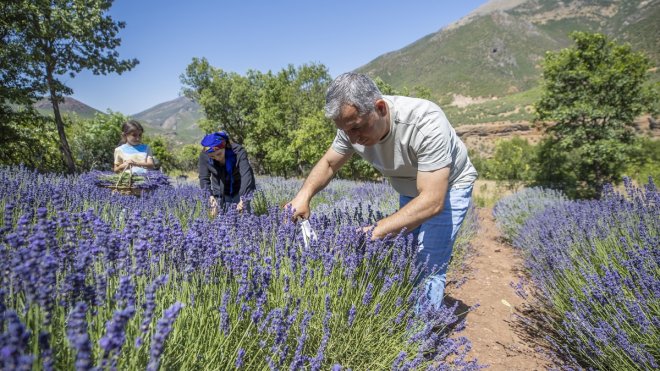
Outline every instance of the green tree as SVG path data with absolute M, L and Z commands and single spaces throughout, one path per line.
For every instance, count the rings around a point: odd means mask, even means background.
M 202 149 L 199 144 L 188 144 L 181 147 L 174 155 L 175 158 L 176 168 L 185 172 L 197 170 L 199 157 Z
M 86 171 L 94 169 L 103 170 L 112 170 L 112 166 L 114 161 L 114 150 L 119 144 L 121 137 L 121 125 L 129 118 L 119 113 L 111 113 L 107 115 L 101 114 L 96 114 L 94 118 L 89 120 L 76 119 L 68 127 L 67 134 L 71 139 L 71 148 L 77 166 L 79 170 Z
M 151 148 L 157 168 L 164 172 L 169 172 L 176 168 L 176 164 L 175 157 L 171 149 L 173 146 L 169 139 L 160 135 L 150 136 L 145 137 L 144 142 L 146 144 Z
M 648 183 L 650 176 L 656 185 L 660 183 L 660 140 L 654 140 L 649 137 L 643 137 L 640 142 L 640 151 L 636 154 L 626 170 L 625 174 L 635 180 L 639 184 L 643 184 Z
M 63 159 L 69 172 L 75 172 L 75 163 L 66 135 L 64 121 L 60 113 L 59 106 L 65 96 L 73 93 L 72 89 L 64 84 L 62 77 L 72 78 L 83 70 L 89 70 L 95 74 L 120 73 L 131 69 L 139 62 L 135 60 L 120 60 L 115 49 L 120 45 L 121 39 L 116 36 L 125 23 L 114 21 L 108 13 L 113 0 L 12 0 L 3 3 L 1 18 L 2 27 L 8 29 L 11 36 L 3 38 L 3 48 L 9 48 L 7 53 L 12 57 L 13 71 L 3 78 L 14 86 L 26 89 L 32 94 L 47 94 L 51 101 Z
M 38 123 L 45 125 L 46 121 L 39 118 L 37 113 L 32 106 L 32 102 L 37 98 L 31 80 L 27 78 L 25 71 L 28 66 L 28 52 L 23 43 L 19 40 L 22 30 L 17 25 L 25 23 L 28 18 L 19 1 L 3 1 L 0 5 L 0 152 L 3 164 L 12 164 L 18 162 L 9 162 L 16 157 L 23 163 L 29 151 L 25 151 L 18 143 L 26 144 L 29 140 L 26 132 L 19 123 L 24 122 L 26 126 L 31 127 Z
M 567 194 L 577 197 L 598 197 L 604 183 L 617 182 L 635 150 L 635 134 L 632 127 L 634 119 L 642 113 L 652 111 L 657 95 L 648 82 L 649 60 L 641 53 L 632 51 L 630 45 L 618 45 L 603 35 L 574 32 L 570 36 L 575 42 L 575 46 L 556 52 L 548 52 L 544 60 L 542 82 L 542 97 L 535 105 L 538 121 L 551 123 L 547 126 L 547 136 L 540 145 L 538 154 L 539 168 L 537 182 L 563 189 Z
M 245 77 L 235 73 L 226 72 L 221 69 L 212 67 L 205 58 L 193 58 L 191 64 L 187 66 L 185 73 L 180 76 L 180 80 L 184 86 L 183 90 L 184 95 L 199 103 L 205 111 L 206 119 L 199 122 L 201 128 L 207 133 L 214 132 L 219 129 L 226 130 L 234 142 L 243 143 L 248 136 L 254 121 L 254 115 L 257 104 L 257 91 L 261 81 L 261 73 L 249 70 Z
M 258 165 L 269 174 L 275 174 L 284 176 L 303 175 L 306 169 L 322 156 L 327 147 L 322 148 L 322 144 L 327 144 L 334 136 L 334 127 L 322 114 L 325 101 L 325 91 L 330 80 L 327 69 L 324 65 L 311 64 L 297 67 L 290 65 L 276 74 L 269 72 L 262 75 L 262 83 L 259 90 L 259 98 L 254 126 L 246 143 L 250 153 L 255 159 Z M 309 131 L 313 132 L 317 135 L 312 139 Z
M 532 161 L 534 157 L 534 147 L 525 139 L 519 137 L 515 137 L 509 140 L 498 140 L 495 147 L 495 151 L 493 157 L 487 160 L 488 177 L 503 183 L 510 189 L 517 189 L 519 185 L 532 179 Z

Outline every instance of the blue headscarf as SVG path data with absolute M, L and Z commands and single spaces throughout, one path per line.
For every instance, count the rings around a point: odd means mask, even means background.
M 210 148 L 205 152 L 212 153 L 215 147 L 221 146 L 224 142 L 225 158 L 225 167 L 226 171 L 229 176 L 230 188 L 230 194 L 233 194 L 233 171 L 236 165 L 237 159 L 233 150 L 229 145 L 229 137 L 227 133 L 223 131 L 218 132 L 206 135 L 202 140 L 201 145 Z M 213 164 L 213 159 L 209 158 L 209 164 Z

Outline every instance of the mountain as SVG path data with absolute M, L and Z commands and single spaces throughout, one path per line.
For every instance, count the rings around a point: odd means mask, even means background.
M 59 104 L 59 109 L 62 114 L 75 114 L 80 117 L 85 119 L 92 118 L 97 114 L 104 114 L 104 113 L 81 102 L 71 97 L 65 97 L 63 102 Z M 42 114 L 47 115 L 53 115 L 53 110 L 52 105 L 49 99 L 43 98 L 34 103 L 33 107 Z
M 574 30 L 603 33 L 620 42 L 629 42 L 635 50 L 643 50 L 657 67 L 660 63 L 660 0 L 492 0 L 457 22 L 422 38 L 403 48 L 380 56 L 356 71 L 379 77 L 395 88 L 422 86 L 430 89 L 434 97 L 445 104 L 452 102 L 456 97 L 481 98 L 500 97 L 530 90 L 538 85 L 540 65 L 546 51 L 569 47 L 573 43 L 567 35 Z
M 133 118 L 148 126 L 145 130 L 150 131 L 154 134 L 161 134 L 169 137 L 178 143 L 192 143 L 198 141 L 201 137 L 203 133 L 196 123 L 204 117 L 203 110 L 198 104 L 186 97 L 179 97 L 179 98 L 159 104 L 132 116 Z

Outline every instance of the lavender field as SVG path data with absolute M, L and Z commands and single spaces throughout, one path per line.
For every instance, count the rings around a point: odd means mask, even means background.
M 494 212 L 499 224 L 523 255 L 530 282 L 519 287 L 521 296 L 528 298 L 538 311 L 535 320 L 525 319 L 529 326 L 545 336 L 545 340 L 565 359 L 570 368 L 581 367 L 602 370 L 647 370 L 660 368 L 660 195 L 652 180 L 643 187 L 636 187 L 626 178 L 624 193 L 614 191 L 612 187 L 606 187 L 601 199 L 589 201 L 567 201 L 563 195 L 551 190 L 529 189 L 503 199 L 496 205 Z
M 194 185 L 161 186 L 138 197 L 120 195 L 94 185 L 85 177 L 37 174 L 21 168 L 0 168 L 1 205 L 4 211 L 0 233 L 0 369 L 209 369 L 370 370 L 391 369 L 478 369 L 477 361 L 465 356 L 470 344 L 458 331 L 463 327 L 451 307 L 432 311 L 419 302 L 414 282 L 419 274 L 434 267 L 418 266 L 410 239 L 402 235 L 373 243 L 355 230 L 396 209 L 397 197 L 387 184 L 333 181 L 330 188 L 317 196 L 311 223 L 319 237 L 306 248 L 298 227 L 286 221 L 286 212 L 281 207 L 301 185 L 298 181 L 262 177 L 249 212 L 228 211 L 210 220 L 205 197 Z M 457 249 L 464 249 L 476 227 L 472 218 L 462 230 Z

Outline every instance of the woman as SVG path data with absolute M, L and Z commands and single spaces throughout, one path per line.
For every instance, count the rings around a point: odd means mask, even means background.
M 230 142 L 227 132 L 221 131 L 204 136 L 201 142 L 204 149 L 199 158 L 199 173 L 200 187 L 210 194 L 211 215 L 216 215 L 219 207 L 224 207 L 228 204 L 235 204 L 238 211 L 244 210 L 244 197 L 256 189 L 254 175 L 245 150 L 241 145 Z

